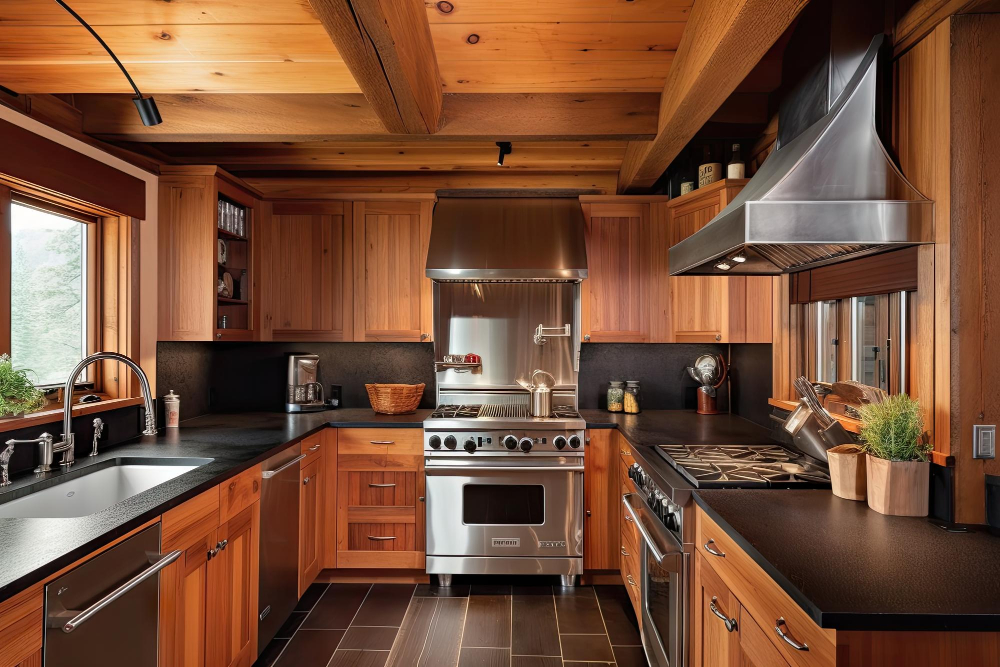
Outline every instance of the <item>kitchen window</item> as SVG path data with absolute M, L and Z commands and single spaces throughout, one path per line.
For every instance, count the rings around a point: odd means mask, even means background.
M 93 287 L 90 229 L 97 221 L 77 212 L 24 197 L 12 197 L 10 221 L 10 287 L 11 291 L 10 354 L 15 367 L 29 369 L 32 380 L 39 386 L 63 385 L 74 366 L 93 348 L 92 324 L 94 307 L 91 291 Z

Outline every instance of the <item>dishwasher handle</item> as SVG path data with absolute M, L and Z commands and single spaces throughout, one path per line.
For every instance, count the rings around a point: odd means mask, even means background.
M 78 613 L 69 621 L 62 626 L 63 633 L 70 633 L 105 608 L 135 588 L 148 579 L 156 575 L 163 569 L 175 561 L 182 555 L 184 551 L 176 550 L 165 555 L 161 555 L 156 562 L 99 600 L 83 611 Z M 67 610 L 67 614 L 76 613 Z
M 269 479 L 295 464 L 305 459 L 308 455 L 302 454 L 282 465 L 274 470 L 262 472 L 262 479 Z

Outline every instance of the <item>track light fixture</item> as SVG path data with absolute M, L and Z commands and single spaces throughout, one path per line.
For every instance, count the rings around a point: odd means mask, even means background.
M 499 149 L 499 153 L 497 163 L 498 166 L 503 166 L 505 155 L 512 154 L 512 146 L 511 142 L 495 142 Z
M 732 257 L 732 261 L 737 263 L 741 263 L 741 264 L 747 261 L 747 258 L 742 252 Z
M 118 66 L 135 92 L 133 100 L 144 126 L 154 126 L 163 122 L 153 97 L 144 97 L 121 62 L 104 41 L 89 24 L 62 0 L 54 0 L 89 31 L 93 36 L 107 52 Z

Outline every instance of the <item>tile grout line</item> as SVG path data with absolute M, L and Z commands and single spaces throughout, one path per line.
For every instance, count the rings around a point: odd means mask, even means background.
M 306 616 L 289 638 L 287 640 L 285 644 L 274 660 L 270 665 L 278 665 L 281 657 L 287 649 L 295 635 L 297 635 L 302 626 L 319 602 L 326 594 L 330 588 L 330 584 L 328 582 L 323 592 L 317 599 L 309 609 L 305 612 Z M 294 609 L 292 613 L 296 613 Z
M 344 633 L 338 642 L 327 664 L 328 667 L 332 664 L 336 652 L 339 648 L 347 634 L 350 628 L 360 611 L 373 589 L 375 584 L 371 584 L 354 615 L 344 631 Z
M 608 646 L 612 648 L 612 664 L 617 664 L 617 659 L 614 653 L 613 646 L 610 641 L 610 639 L 600 600 L 596 586 L 593 589 L 596 603 L 598 607 L 599 615 L 601 618 L 605 631 L 605 636 L 608 642 Z
M 562 634 L 560 630 L 560 626 L 558 608 L 556 604 L 554 586 L 550 588 L 550 594 L 552 598 L 554 612 L 556 620 L 557 637 L 560 648 L 560 663 L 562 664 L 566 661 L 563 659 Z

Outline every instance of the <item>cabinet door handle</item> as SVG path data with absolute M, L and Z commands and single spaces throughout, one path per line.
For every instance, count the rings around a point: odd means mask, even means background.
M 398 538 L 395 536 L 376 536 L 368 535 L 368 539 L 372 541 L 388 541 L 395 540 Z
M 370 444 L 377 445 L 393 445 L 396 443 L 393 441 L 370 441 Z
M 591 339 L 591 335 L 589 334 L 585 334 L 583 338 L 584 340 L 589 342 Z
M 710 610 L 715 616 L 723 621 L 728 632 L 734 632 L 737 628 L 737 624 L 736 619 L 730 619 L 720 611 L 716 605 L 717 597 L 713 596 L 710 605 Z
M 782 629 L 783 627 L 787 629 L 787 623 L 783 617 L 779 617 L 775 624 L 774 629 L 776 633 L 783 641 L 796 650 L 801 651 L 808 651 L 809 649 L 808 645 L 804 643 L 798 643 L 787 633 Z
M 626 514 L 625 513 L 624 518 L 625 520 L 631 523 L 633 522 L 633 520 L 630 515 Z
M 397 485 L 394 483 L 368 483 L 369 488 L 393 488 Z
M 310 482 L 311 478 L 309 477 L 305 477 L 303 480 L 303 485 L 307 485 Z
M 630 557 L 630 555 L 624 547 L 623 545 L 620 549 L 622 555 L 628 557 Z
M 320 450 L 321 445 L 317 444 L 309 448 L 309 451 L 317 451 L 319 448 Z
M 632 576 L 630 574 L 625 576 L 629 584 L 634 587 L 637 586 L 637 585 Z
M 725 558 L 726 556 L 725 552 L 718 551 L 710 546 L 711 545 L 715 544 L 714 539 L 709 539 L 704 545 L 705 550 L 709 553 L 717 557 Z

